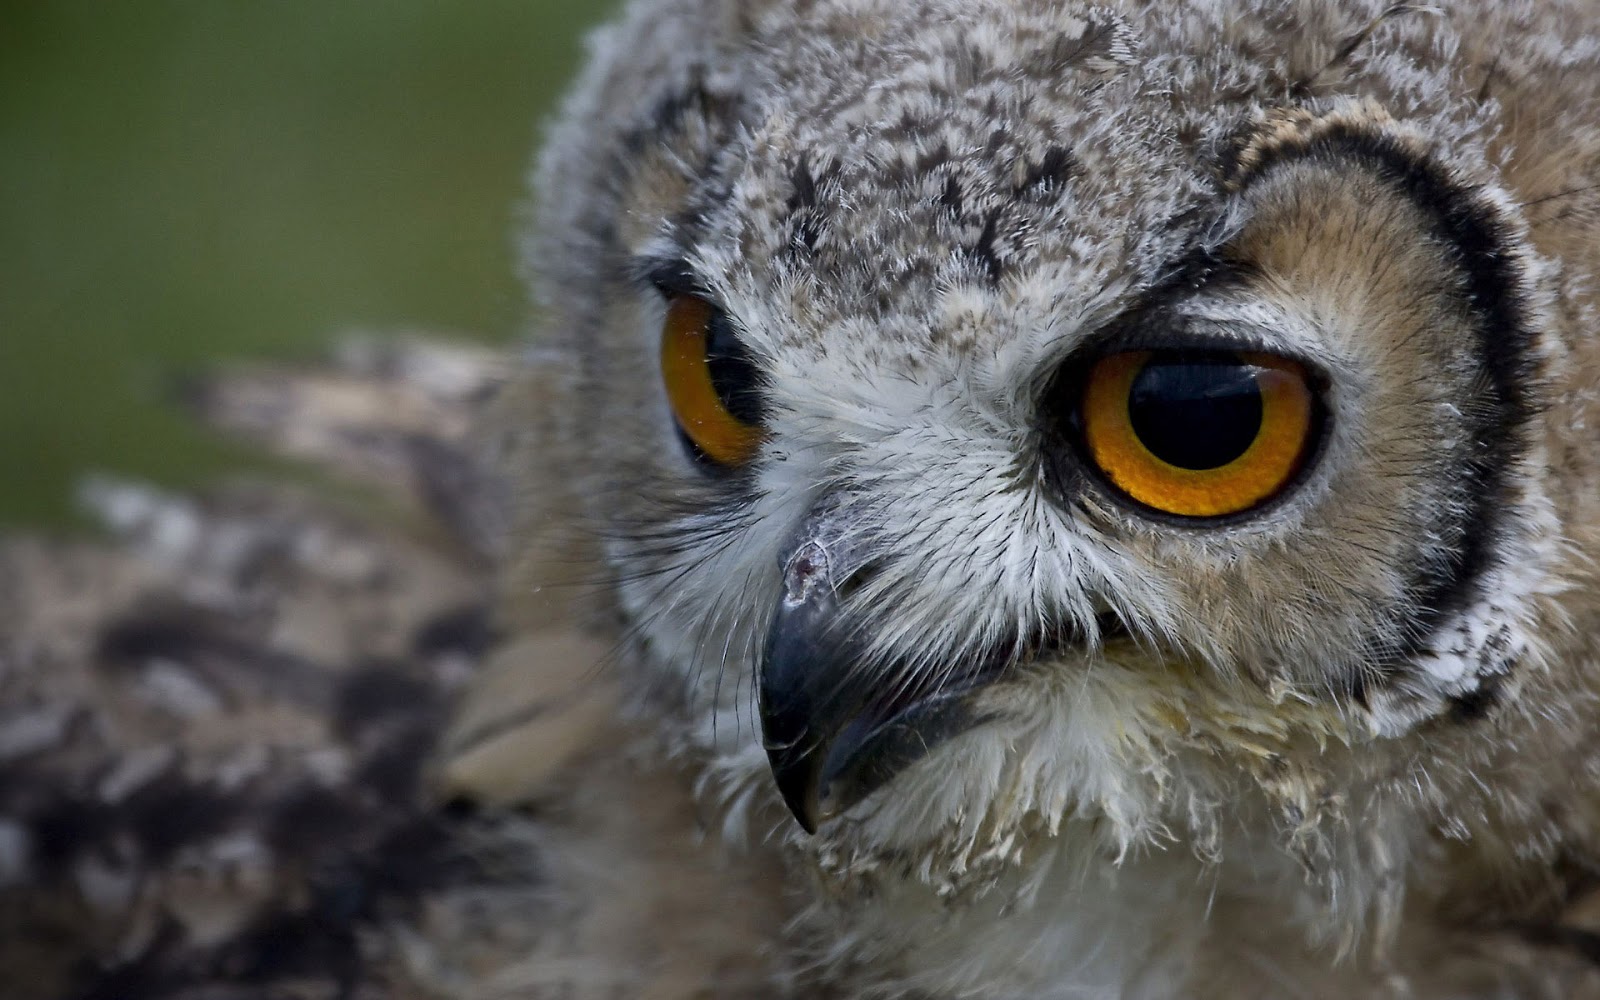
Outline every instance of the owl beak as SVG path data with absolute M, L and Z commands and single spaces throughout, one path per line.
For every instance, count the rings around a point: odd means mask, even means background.
M 803 522 L 780 561 L 783 591 L 767 636 L 760 673 L 758 699 L 766 749 L 778 790 L 800 826 L 812 834 L 823 821 L 845 811 L 950 738 L 986 720 L 971 706 L 971 697 L 983 679 L 942 684 L 936 691 L 886 690 L 880 674 L 867 668 L 860 630 L 840 612 L 842 591 L 865 563 L 859 528 L 837 504 L 824 504 Z
M 837 584 L 829 568 L 827 551 L 812 543 L 796 551 L 783 567 L 784 591 L 764 645 L 758 696 L 764 741 L 776 784 L 788 808 L 806 833 L 814 833 L 821 818 L 821 770 L 833 729 L 850 713 L 842 707 L 853 699 L 835 665 L 849 661 L 850 640 L 837 629 L 839 598 Z

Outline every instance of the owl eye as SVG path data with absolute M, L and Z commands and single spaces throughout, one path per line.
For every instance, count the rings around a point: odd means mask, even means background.
M 1149 350 L 1112 353 L 1092 363 L 1082 389 L 1080 419 L 1088 457 L 1110 483 L 1133 501 L 1160 512 L 1194 518 L 1216 517 L 1244 512 L 1271 499 L 1291 483 L 1314 443 L 1316 419 L 1314 395 L 1303 367 L 1291 360 L 1262 353 L 1207 350 Z
M 679 428 L 698 458 L 720 466 L 737 466 L 747 463 L 755 454 L 763 438 L 759 374 L 724 314 L 705 300 L 691 295 L 671 294 L 662 333 L 661 368 L 667 395 Z

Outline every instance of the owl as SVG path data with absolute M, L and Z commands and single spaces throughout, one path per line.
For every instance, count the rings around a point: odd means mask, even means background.
M 1595 273 L 1600 260 L 1600 8 L 1578 0 L 1462 0 L 1434 5 L 1276 0 L 1087 4 L 1064 0 L 637 0 L 592 40 L 589 63 L 547 137 L 527 254 L 541 329 L 501 426 L 521 508 L 505 585 L 511 614 L 586 630 L 597 653 L 548 652 L 543 666 L 613 690 L 637 767 L 663 775 L 609 801 L 674 858 L 741 902 L 700 908 L 710 930 L 666 950 L 706 992 L 726 981 L 721 934 L 739 934 L 755 976 L 724 995 L 956 998 L 1600 996 L 1600 936 L 1554 917 L 1600 869 L 1600 364 Z M 666 813 L 628 798 L 682 786 L 687 807 Z M 1495 941 L 1547 949 L 1514 963 Z M 667 892 L 645 877 L 613 895 Z

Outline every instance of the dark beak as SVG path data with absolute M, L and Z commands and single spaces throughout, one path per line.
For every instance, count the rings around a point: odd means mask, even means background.
M 904 670 L 867 658 L 862 628 L 870 624 L 870 616 L 847 614 L 845 595 L 869 570 L 871 542 L 846 503 L 829 496 L 811 510 L 780 555 L 783 590 L 766 639 L 759 679 L 759 705 L 766 748 L 778 789 L 797 821 L 810 834 L 819 823 L 848 809 L 942 743 L 988 718 L 972 707 L 972 695 L 999 671 L 983 667 L 949 671 L 929 685 L 906 687 Z

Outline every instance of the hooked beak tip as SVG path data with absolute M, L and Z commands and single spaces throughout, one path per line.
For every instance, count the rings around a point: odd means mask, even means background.
M 786 773 L 777 773 L 777 785 L 784 802 L 800 827 L 809 835 L 814 835 L 823 817 L 815 767 L 806 766 Z

